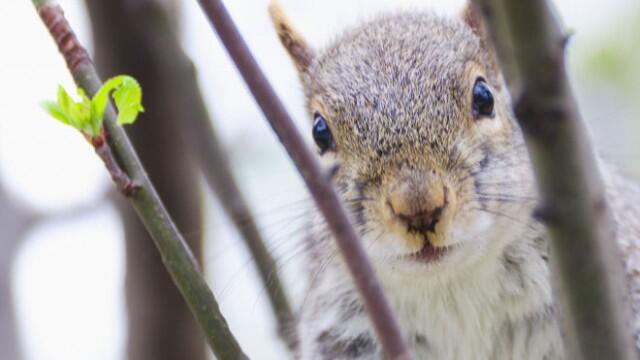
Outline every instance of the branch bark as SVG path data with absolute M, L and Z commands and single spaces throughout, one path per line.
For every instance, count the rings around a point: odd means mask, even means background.
M 115 110 L 110 105 L 105 115 L 104 124 L 108 143 L 122 168 L 139 188 L 128 199 L 149 231 L 161 255 L 163 261 L 201 327 L 215 355 L 220 359 L 247 359 L 231 332 L 211 291 L 201 273 L 195 259 L 169 215 L 147 175 L 124 130 L 117 125 Z M 102 84 L 98 75 L 88 54 L 78 41 L 65 18 L 61 8 L 52 1 L 32 0 L 43 22 L 51 34 L 64 58 L 71 73 L 78 86 L 91 96 L 95 94 Z
M 332 186 L 328 175 L 324 173 L 298 133 L 292 120 L 253 57 L 223 4 L 221 0 L 199 0 L 200 5 L 238 68 L 258 104 L 291 157 L 305 181 L 318 207 L 324 216 L 335 238 L 352 276 L 356 286 L 360 293 L 382 347 L 389 359 L 411 359 L 407 344 L 372 266 L 368 260 L 359 238 L 349 220 L 346 212 Z
M 635 359 L 637 355 L 632 343 L 628 323 L 630 309 L 624 300 L 627 295 L 621 257 L 616 246 L 614 225 L 605 195 L 602 179 L 583 123 L 571 91 L 565 68 L 564 56 L 567 37 L 547 1 L 472 0 L 473 4 L 483 17 L 508 81 L 516 116 L 521 127 L 533 164 L 542 204 L 538 214 L 540 219 L 546 223 L 551 239 L 553 271 L 556 278 L 566 348 L 570 359 Z

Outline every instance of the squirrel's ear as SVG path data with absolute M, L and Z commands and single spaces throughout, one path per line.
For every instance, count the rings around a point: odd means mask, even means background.
M 489 66 L 492 71 L 498 74 L 501 72 L 497 61 L 497 55 L 491 39 L 488 33 L 482 18 L 475 6 L 470 2 L 468 2 L 461 15 L 463 20 L 476 36 L 479 38 L 481 47 L 485 49 L 488 55 Z
M 487 48 L 491 46 L 489 38 L 484 25 L 483 20 L 474 5 L 469 1 L 462 12 L 462 18 L 463 20 L 480 40 L 483 47 Z
M 284 12 L 278 0 L 272 0 L 269 7 L 269 12 L 275 28 L 281 42 L 289 54 L 298 70 L 301 74 L 305 72 L 313 61 L 315 54 L 312 48 L 308 46 L 304 39 L 295 29 Z

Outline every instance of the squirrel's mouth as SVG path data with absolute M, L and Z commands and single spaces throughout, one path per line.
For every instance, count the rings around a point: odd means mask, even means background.
M 441 258 L 450 251 L 450 247 L 437 247 L 432 245 L 430 241 L 425 241 L 423 246 L 420 250 L 409 255 L 409 259 L 417 261 L 427 263 L 433 262 Z

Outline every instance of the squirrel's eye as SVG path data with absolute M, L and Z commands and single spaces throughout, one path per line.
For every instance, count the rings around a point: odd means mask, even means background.
M 317 145 L 319 149 L 321 154 L 329 150 L 335 149 L 335 143 L 333 137 L 326 121 L 321 115 L 315 113 L 315 117 L 312 131 L 314 140 Z
M 494 113 L 494 98 L 492 93 L 489 87 L 486 83 L 484 79 L 480 78 L 474 83 L 473 89 L 473 103 L 472 105 L 473 113 L 476 118 L 487 117 L 493 117 Z

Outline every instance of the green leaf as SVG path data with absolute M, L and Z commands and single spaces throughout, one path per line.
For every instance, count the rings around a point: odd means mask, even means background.
M 119 113 L 118 116 L 118 124 L 131 124 L 135 122 L 139 113 L 145 111 L 141 103 L 142 97 L 142 91 L 138 82 L 134 79 L 130 77 L 123 77 L 123 81 L 120 87 L 114 91 L 113 96 Z
M 142 98 L 142 90 L 138 82 L 132 77 L 124 75 L 120 75 L 108 80 L 94 97 L 92 100 L 92 106 L 94 110 L 94 114 L 102 120 L 107 105 L 109 92 L 113 91 L 113 96 L 118 113 L 117 123 L 121 125 L 134 123 L 140 112 L 145 111 L 141 104 Z
M 57 102 L 61 110 L 66 116 L 68 120 L 69 125 L 75 126 L 75 119 L 73 119 L 73 105 L 74 103 L 70 96 L 60 84 L 58 87 L 58 94 Z
M 58 91 L 57 102 L 46 102 L 42 104 L 43 107 L 51 116 L 65 124 L 69 125 L 93 136 L 99 134 L 100 128 L 92 127 L 90 122 L 91 112 L 90 106 L 91 102 L 81 89 L 78 90 L 78 96 L 80 97 L 80 101 L 75 101 L 62 86 L 58 86 Z
M 67 125 L 71 125 L 71 121 L 68 116 L 65 110 L 56 102 L 51 101 L 47 101 L 42 103 L 42 107 L 53 117 L 63 123 Z
M 86 95 L 84 91 L 80 88 L 78 88 L 77 93 L 80 98 L 80 102 L 75 102 L 77 114 L 76 119 L 78 119 L 77 127 L 79 127 L 86 132 L 94 136 L 99 135 L 101 126 L 92 126 L 91 117 L 91 101 Z
M 130 124 L 135 121 L 140 112 L 145 111 L 141 104 L 142 98 L 142 91 L 138 82 L 130 76 L 121 75 L 108 80 L 99 90 L 92 99 L 88 98 L 83 90 L 78 88 L 79 101 L 75 101 L 62 86 L 58 86 L 58 93 L 57 102 L 45 102 L 42 106 L 51 116 L 65 124 L 69 125 L 93 137 L 99 136 L 103 125 L 104 117 L 110 94 L 113 92 L 113 97 L 118 113 L 117 124 Z
M 103 120 L 106 107 L 108 102 L 109 88 L 108 90 L 104 84 L 97 93 L 96 93 L 91 101 L 91 120 L 92 124 L 101 124 Z

